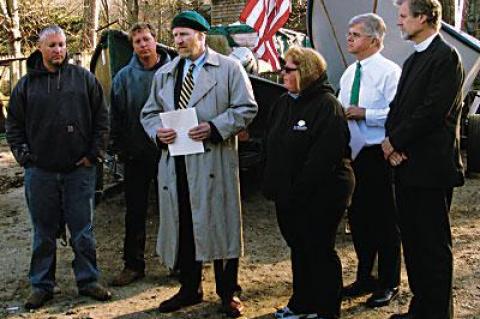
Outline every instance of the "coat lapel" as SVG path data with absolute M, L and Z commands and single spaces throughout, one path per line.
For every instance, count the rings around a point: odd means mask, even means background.
M 171 111 L 175 110 L 174 94 L 176 74 L 177 73 L 178 65 L 180 61 L 180 57 L 177 56 L 173 61 L 167 64 L 158 71 L 159 73 L 163 74 L 165 86 L 163 88 L 158 94 L 163 102 L 162 104 L 165 111 Z

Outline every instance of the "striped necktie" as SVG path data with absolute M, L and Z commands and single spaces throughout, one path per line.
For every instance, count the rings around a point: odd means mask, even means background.
M 350 101 L 350 105 L 357 106 L 358 106 L 359 100 L 360 87 L 361 73 L 361 66 L 360 62 L 357 62 L 355 71 L 354 78 L 351 90 Z
M 192 63 L 189 67 L 186 75 L 183 81 L 183 82 L 180 94 L 179 104 L 179 108 L 184 109 L 186 109 L 188 105 L 194 86 L 193 77 L 193 71 L 195 67 L 195 63 Z

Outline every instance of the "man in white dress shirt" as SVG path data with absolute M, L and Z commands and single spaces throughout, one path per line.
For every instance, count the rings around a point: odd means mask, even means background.
M 396 223 L 389 166 L 384 159 L 381 144 L 385 136 L 384 124 L 389 111 L 389 105 L 395 95 L 401 71 L 398 65 L 382 56 L 380 52 L 383 48 L 383 40 L 386 29 L 383 19 L 375 14 L 369 13 L 356 16 L 350 20 L 347 37 L 348 51 L 355 56 L 357 61 L 347 68 L 340 81 L 340 100 L 345 108 L 353 139 L 364 141 L 364 145 L 354 159 L 353 166 L 356 178 L 356 187 L 348 216 L 358 263 L 356 281 L 343 289 L 344 297 L 354 297 L 374 292 L 367 300 L 367 306 L 378 307 L 388 305 L 397 294 L 400 281 L 400 237 L 398 228 Z M 372 274 L 373 266 L 378 255 L 378 279 Z

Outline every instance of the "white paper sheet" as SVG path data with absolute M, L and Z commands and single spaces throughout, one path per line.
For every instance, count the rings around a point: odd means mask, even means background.
M 172 128 L 176 131 L 177 135 L 174 143 L 168 145 L 169 151 L 171 156 L 187 155 L 192 154 L 203 153 L 204 149 L 203 142 L 195 141 L 188 137 L 188 131 L 192 128 L 198 125 L 198 122 L 195 108 L 186 108 L 188 109 L 183 109 L 159 114 L 163 124 L 163 127 L 168 128 Z
M 358 123 L 354 120 L 348 120 L 348 124 L 350 132 L 351 137 L 350 141 L 350 145 L 352 152 L 352 159 L 354 160 L 361 150 L 366 144 L 366 141 L 364 137 L 359 128 Z

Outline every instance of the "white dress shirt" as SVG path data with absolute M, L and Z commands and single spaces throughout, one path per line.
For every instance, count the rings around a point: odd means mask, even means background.
M 389 104 L 394 98 L 401 73 L 401 68 L 378 52 L 361 61 L 361 75 L 359 99 L 358 106 L 366 109 L 365 119 L 357 121 L 361 135 L 362 134 L 367 146 L 381 144 L 385 137 L 385 131 L 384 126 L 389 110 Z M 340 92 L 339 99 L 345 109 L 350 108 L 350 97 L 357 61 L 347 68 L 340 79 Z

